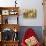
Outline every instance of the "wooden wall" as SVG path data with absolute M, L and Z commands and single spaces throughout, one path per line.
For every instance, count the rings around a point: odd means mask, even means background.
M 46 0 L 43 0 L 43 4 L 44 12 L 44 38 L 45 46 L 46 46 Z

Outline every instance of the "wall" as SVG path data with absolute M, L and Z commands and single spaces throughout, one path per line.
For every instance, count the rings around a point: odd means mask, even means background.
M 20 18 L 18 19 L 20 20 L 19 24 L 22 26 L 43 26 L 44 23 L 43 22 L 44 17 L 43 19 L 44 15 L 43 14 L 43 10 L 42 1 L 40 0 L 34 0 L 36 1 L 32 0 L 25 1 L 27 0 L 25 0 L 24 4 L 22 5 L 21 3 L 22 7 L 21 9 L 22 9 L 26 8 L 24 9 L 29 8 L 27 9 L 36 8 L 37 10 L 37 18 L 33 19 L 29 18 L 31 19 L 24 19 L 23 16 L 22 12 L 24 11 L 21 10 Z
M 14 6 L 15 3 L 13 2 L 16 0 L 0 0 L 0 6 L 3 7 L 7 7 L 12 6 L 10 7 Z
M 43 13 L 43 9 L 42 2 L 44 1 L 40 0 L 34 0 L 36 1 L 32 0 L 27 0 L 29 1 L 25 0 L 20 0 L 22 1 L 18 0 L 17 1 L 18 5 L 16 5 L 20 7 L 19 11 L 20 9 L 19 13 L 20 17 L 19 15 L 19 22 L 20 26 L 43 26 L 44 24 L 43 20 L 45 19 L 42 17 L 44 17 Z M 24 19 L 23 16 L 23 9 L 28 9 L 26 8 L 30 9 L 28 8 L 32 9 L 30 8 L 36 8 L 37 10 L 37 18 L 33 19 L 29 18 L 31 19 Z M 0 0 L 0 6 L 5 7 L 3 6 L 7 7 L 11 6 L 15 6 L 15 5 L 14 1 L 16 0 L 8 0 L 10 1 L 6 0 Z

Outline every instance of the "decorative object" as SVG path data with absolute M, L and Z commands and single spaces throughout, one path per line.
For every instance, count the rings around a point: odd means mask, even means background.
M 14 41 L 17 40 L 18 40 L 18 33 L 16 28 L 12 31 L 14 31 Z
M 37 14 L 37 10 L 35 9 L 25 9 L 24 13 L 23 14 L 24 18 L 36 18 Z
M 10 10 L 9 13 L 11 15 L 17 15 L 15 14 L 19 13 L 14 10 Z
M 15 40 L 19 40 L 18 36 L 18 32 L 14 32 L 13 38 L 14 42 Z
M 14 11 L 10 11 L 10 15 L 14 15 Z
M 5 41 L 12 40 L 12 30 L 8 28 L 6 28 L 3 30 L 2 39 L 3 40 Z
M 17 29 L 15 27 L 14 32 L 17 32 Z
M 9 18 L 5 19 L 5 24 L 8 24 L 8 19 Z
M 9 15 L 9 10 L 2 10 L 2 15 Z
M 16 1 L 18 0 L 15 0 L 15 8 L 17 3 Z

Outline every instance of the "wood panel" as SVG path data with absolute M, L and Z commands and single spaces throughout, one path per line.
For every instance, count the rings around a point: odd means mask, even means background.
M 2 46 L 2 42 L 0 42 L 0 46 Z
M 43 0 L 43 4 L 44 12 L 44 26 L 46 26 L 46 0 Z
M 13 10 L 11 9 L 18 11 L 19 7 L 0 7 L 0 10 Z
M 3 46 L 18 46 L 18 41 L 13 42 L 15 41 L 5 41 L 4 43 L 3 41 Z
M 18 32 L 20 28 L 18 24 L 17 25 L 13 24 L 3 24 L 1 25 L 0 26 L 1 31 L 6 28 L 9 28 L 13 30 L 13 32 L 16 28 Z
M 44 43 L 45 45 L 43 46 L 46 46 L 46 0 L 43 0 L 43 4 L 44 12 Z

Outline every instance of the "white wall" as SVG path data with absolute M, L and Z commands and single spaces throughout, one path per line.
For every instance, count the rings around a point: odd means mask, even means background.
M 43 22 L 44 18 L 43 20 L 44 15 L 43 17 L 43 11 L 42 0 L 17 0 L 18 4 L 19 5 L 16 5 L 20 7 L 20 11 L 19 15 L 20 13 L 19 20 L 19 24 L 22 26 L 43 26 L 44 23 Z M 37 10 L 37 18 L 33 19 L 29 18 L 31 19 L 24 19 L 23 16 L 23 9 L 27 9 L 26 8 L 30 9 L 28 8 L 32 9 L 30 8 L 36 8 Z M 5 7 L 8 6 L 6 7 L 10 6 L 14 6 L 15 5 L 14 1 L 16 0 L 0 0 L 0 6 L 4 7 L 5 5 Z
M 4 7 L 14 6 L 15 3 L 13 2 L 16 0 L 0 0 L 0 6 L 2 7 L 6 6 Z
M 24 9 L 25 8 L 29 8 L 27 9 L 31 8 L 29 9 L 34 8 L 38 9 L 37 10 L 37 18 L 33 19 L 29 18 L 31 19 L 25 19 L 23 18 L 23 14 L 21 14 L 19 19 L 20 21 L 20 23 L 19 24 L 23 26 L 43 26 L 44 23 L 43 22 L 44 18 L 43 20 L 44 15 L 43 14 L 43 10 L 42 1 L 40 0 L 34 0 L 36 1 L 32 0 L 27 0 L 29 1 L 26 0 L 25 1 L 22 8 Z M 22 9 L 21 12 L 23 12 Z M 22 5 L 22 4 L 21 3 L 21 5 Z

